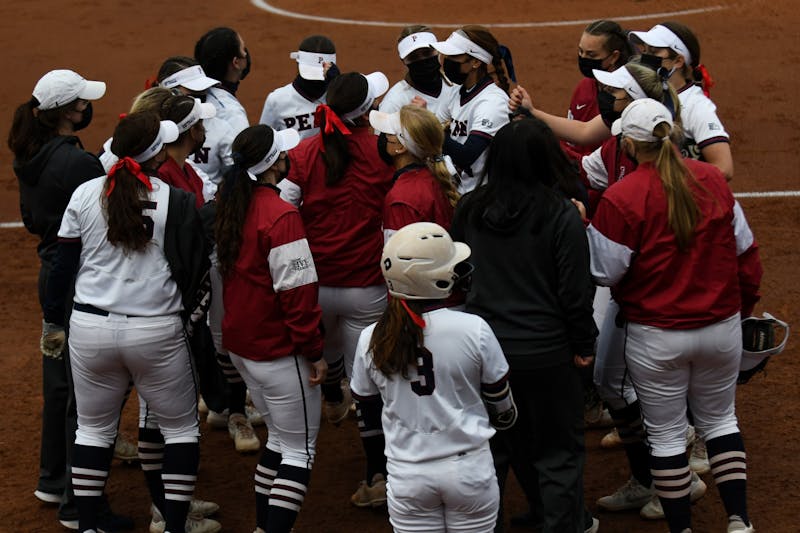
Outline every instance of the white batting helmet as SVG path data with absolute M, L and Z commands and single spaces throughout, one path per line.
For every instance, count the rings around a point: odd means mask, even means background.
M 754 374 L 763 369 L 771 356 L 779 354 L 784 351 L 789 336 L 790 328 L 788 324 L 765 312 L 762 317 L 748 317 L 742 320 L 743 349 L 740 370 L 739 383 L 746 383 Z M 776 328 L 783 328 L 784 332 L 782 341 L 776 342 Z
M 471 251 L 468 245 L 453 241 L 445 229 L 434 223 L 420 222 L 408 225 L 400 229 L 389 239 L 384 248 L 382 259 L 382 271 L 391 295 L 403 299 L 443 299 L 449 296 L 459 278 L 455 270 L 457 265 L 469 257 Z

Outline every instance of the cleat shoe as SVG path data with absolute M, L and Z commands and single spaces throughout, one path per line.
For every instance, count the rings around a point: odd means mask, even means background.
M 729 519 L 727 531 L 729 533 L 755 533 L 755 530 L 752 524 L 745 524 L 741 517 L 737 515 L 731 515 Z
M 618 448 L 616 447 L 622 446 L 622 442 L 619 436 L 618 432 L 616 428 L 614 428 L 601 439 L 600 444 L 601 447 L 607 449 Z
M 255 407 L 254 405 L 245 405 L 245 414 L 248 420 L 252 426 L 261 426 L 265 425 L 264 419 Z
M 138 461 L 138 446 L 135 444 L 120 433 L 117 437 L 115 444 L 113 457 L 117 459 L 129 464 L 135 461 Z
M 597 502 L 598 507 L 608 511 L 621 511 L 631 509 L 640 509 L 650 501 L 653 495 L 652 488 L 642 486 L 633 476 L 626 483 L 611 495 L 599 498 Z
M 373 476 L 372 484 L 368 485 L 366 480 L 361 481 L 357 490 L 351 497 L 351 503 L 358 507 L 378 507 L 386 504 L 387 499 L 386 490 L 386 482 L 384 476 L 379 473 Z
M 325 414 L 328 422 L 335 425 L 338 425 L 347 417 L 350 412 L 353 401 L 349 388 L 345 389 L 343 387 L 343 400 L 339 402 L 325 402 Z
M 52 504 L 59 504 L 61 501 L 61 494 L 52 493 L 36 489 L 34 492 L 35 497 L 42 502 Z
M 593 517 L 592 518 L 592 525 L 585 529 L 584 533 L 596 533 L 599 531 L 599 527 L 600 523 L 598 519 Z
M 248 420 L 243 414 L 235 413 L 229 417 L 228 424 L 228 429 L 230 437 L 234 440 L 237 452 L 244 453 L 256 452 L 260 449 L 261 445 L 259 438 L 256 435 L 252 426 Z
M 222 412 L 217 412 L 209 409 L 206 419 L 206 423 L 210 426 L 217 429 L 223 429 L 228 427 L 229 412 L 227 408 Z
M 696 435 L 695 429 L 693 425 L 688 425 L 686 435 L 686 448 L 689 449 L 695 441 Z
M 216 513 L 219 509 L 219 505 L 214 502 L 202 500 L 197 498 L 193 498 L 190 503 L 189 514 L 196 517 L 200 516 L 204 517 L 208 517 Z
M 198 402 L 198 411 L 201 416 L 203 415 L 207 415 L 209 411 L 209 409 L 205 401 L 202 396 L 200 396 Z
M 710 468 L 705 441 L 697 437 L 694 442 L 689 460 L 689 465 L 692 471 L 698 474 L 704 474 L 709 472 Z
M 218 533 L 221 529 L 221 524 L 214 520 L 197 516 L 188 516 L 185 525 L 185 533 Z M 149 533 L 165 533 L 166 523 L 162 515 L 155 506 L 151 506 L 152 518 L 149 527 Z
M 584 412 L 585 427 L 588 429 L 596 429 L 613 427 L 614 423 L 608 410 L 602 407 L 602 403 L 599 403 L 598 405 Z
M 654 494 L 650 501 L 640 509 L 640 517 L 650 520 L 657 520 L 664 519 L 665 517 L 660 500 L 657 495 Z M 707 485 L 696 473 L 692 473 L 690 493 L 690 500 L 692 503 L 697 501 L 704 496 L 707 490 Z

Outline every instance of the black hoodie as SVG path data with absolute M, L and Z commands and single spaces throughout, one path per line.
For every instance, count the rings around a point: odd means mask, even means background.
M 105 175 L 102 165 L 97 157 L 85 151 L 78 138 L 74 136 L 57 136 L 45 144 L 32 159 L 26 162 L 14 160 L 13 167 L 18 178 L 20 190 L 20 208 L 23 222 L 28 231 L 40 237 L 40 242 L 37 248 L 40 258 L 46 262 L 52 262 L 56 250 L 57 236 L 63 214 L 74 191 L 79 185 L 91 179 Z

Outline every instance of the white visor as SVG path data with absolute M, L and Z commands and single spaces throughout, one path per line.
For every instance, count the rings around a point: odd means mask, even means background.
M 178 129 L 181 134 L 187 131 L 200 120 L 211 118 L 216 115 L 216 109 L 213 104 L 201 102 L 198 98 L 194 98 L 194 106 L 187 116 L 176 124 Z
M 179 132 L 175 122 L 168 121 L 161 121 L 159 131 L 154 140 L 146 150 L 139 154 L 132 157 L 136 162 L 141 163 L 145 162 L 151 159 L 161 151 L 164 145 L 174 142 L 179 137 Z
M 397 46 L 399 55 L 401 59 L 405 58 L 412 52 L 421 48 L 428 48 L 438 42 L 436 36 L 430 32 L 418 32 L 407 36 L 400 41 Z
M 198 92 L 207 90 L 207 89 L 220 83 L 220 82 L 207 76 L 201 66 L 195 65 L 184 69 L 173 74 L 162 81 L 160 85 L 165 88 L 170 89 L 176 87 L 181 86 L 189 90 Z
M 647 95 L 625 66 L 623 66 L 611 72 L 595 69 L 592 71 L 596 80 L 604 85 L 615 88 L 624 90 L 630 95 L 632 99 L 636 100 L 649 97 Z
M 298 131 L 291 128 L 278 131 L 273 129 L 273 144 L 263 159 L 255 165 L 246 169 L 251 180 L 256 181 L 258 176 L 274 165 L 282 152 L 289 150 L 297 146 L 301 140 Z
M 402 125 L 399 112 L 388 113 L 372 110 L 369 115 L 369 120 L 371 125 L 376 131 L 391 135 L 395 135 L 403 146 L 407 148 L 409 152 L 419 159 L 423 158 L 421 151 L 408 132 Z
M 631 139 L 644 142 L 654 142 L 662 139 L 653 135 L 653 131 L 658 124 L 665 122 L 672 128 L 673 120 L 671 112 L 661 103 L 648 97 L 631 102 L 623 111 L 621 117 L 613 123 L 611 130 L 613 135 L 622 135 Z
M 687 47 L 679 37 L 669 29 L 662 25 L 656 25 L 647 32 L 635 31 L 631 32 L 631 36 L 652 47 L 659 48 L 668 48 L 683 56 L 687 65 L 692 65 L 692 57 Z
M 331 54 L 315 52 L 299 51 L 290 53 L 290 58 L 297 60 L 299 73 L 303 79 L 321 81 L 325 80 L 324 63 L 336 63 L 336 54 Z
M 488 51 L 471 41 L 462 30 L 457 30 L 450 35 L 446 41 L 437 42 L 430 45 L 445 56 L 454 56 L 466 54 L 479 60 L 486 64 L 492 64 L 492 56 Z
M 388 90 L 389 84 L 387 77 L 381 72 L 374 72 L 364 76 L 368 84 L 368 92 L 365 101 L 356 109 L 342 115 L 343 120 L 351 120 L 367 113 L 370 109 L 374 101 Z

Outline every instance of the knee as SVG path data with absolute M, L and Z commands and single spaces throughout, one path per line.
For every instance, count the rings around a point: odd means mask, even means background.
M 105 448 L 109 448 L 114 445 L 117 433 L 116 425 L 103 428 L 93 428 L 79 427 L 76 433 L 75 440 L 75 444 L 94 447 Z

